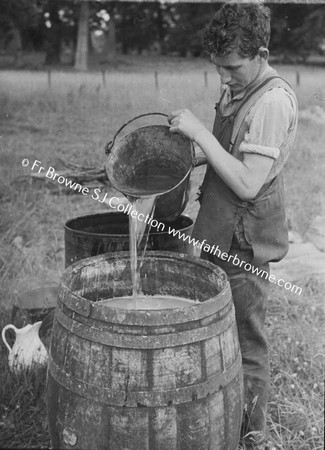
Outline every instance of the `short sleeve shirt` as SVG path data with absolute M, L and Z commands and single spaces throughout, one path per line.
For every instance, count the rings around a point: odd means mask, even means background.
M 245 153 L 251 153 L 258 154 L 272 158 L 274 162 L 266 181 L 266 183 L 270 181 L 282 170 L 291 150 L 290 146 L 286 145 L 290 134 L 296 132 L 297 112 L 297 105 L 296 100 L 289 91 L 281 87 L 277 87 L 269 90 L 263 94 L 252 107 L 245 118 L 239 132 L 244 138 L 239 143 L 238 148 L 234 148 L 232 153 L 236 157 L 242 160 Z M 238 103 L 245 97 L 246 91 L 232 97 L 230 89 L 226 88 L 221 104 L 221 111 L 222 115 L 230 115 L 236 110 Z M 246 240 L 242 220 L 235 229 L 233 246 L 243 249 L 251 249 L 251 245 Z M 268 67 L 263 74 L 263 78 L 276 75 L 278 74 L 272 68 Z M 252 90 L 262 80 L 259 78 L 250 87 Z M 232 136 L 232 141 L 235 142 L 236 136 Z
M 295 133 L 295 128 L 297 116 L 297 104 L 291 93 L 285 89 L 281 87 L 273 88 L 264 93 L 253 106 L 245 118 L 241 128 L 243 139 L 239 144 L 238 148 L 233 150 L 236 152 L 235 156 L 242 160 L 245 153 L 252 153 L 270 157 L 275 160 L 266 181 L 267 182 L 274 178 L 282 169 L 289 155 L 290 147 L 286 145 L 288 138 L 291 133 Z M 223 115 L 231 114 L 235 109 L 238 103 L 245 95 L 245 91 L 232 98 L 229 90 L 227 87 L 221 106 L 221 110 Z M 265 76 L 271 76 L 277 73 L 269 66 L 263 74 Z M 260 79 L 253 82 L 256 86 Z

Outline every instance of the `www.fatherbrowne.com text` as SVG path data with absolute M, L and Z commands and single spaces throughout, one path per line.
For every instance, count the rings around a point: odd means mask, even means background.
M 270 274 L 266 271 L 259 268 L 245 261 L 238 258 L 237 254 L 233 255 L 228 255 L 228 253 L 220 250 L 218 245 L 211 246 L 204 240 L 201 242 L 178 230 L 168 227 L 167 233 L 177 238 L 189 243 L 198 248 L 208 253 L 215 255 L 219 258 L 224 261 L 230 262 L 234 265 L 242 268 L 246 271 L 250 271 L 254 274 L 263 277 L 273 283 L 299 295 L 302 293 L 302 288 L 284 280 L 280 278 L 278 279 L 272 274 Z
M 54 181 L 86 196 L 90 194 L 92 199 L 101 203 L 105 203 L 110 207 L 117 210 L 118 212 L 122 212 L 147 224 L 161 232 L 166 230 L 166 224 L 158 221 L 151 216 L 138 213 L 130 203 L 125 204 L 120 202 L 119 197 L 113 197 L 109 198 L 107 193 L 102 192 L 99 188 L 90 193 L 90 189 L 59 174 L 53 167 L 45 168 L 39 160 L 34 160 L 30 170 L 39 174 L 42 173 L 48 178 Z M 168 226 L 167 233 L 175 237 L 196 247 L 202 251 L 215 255 L 222 260 L 230 262 L 234 265 L 242 268 L 266 279 L 275 284 L 300 295 L 303 289 L 282 279 L 278 279 L 273 275 L 243 260 L 240 260 L 237 255 L 230 255 L 220 250 L 218 245 L 211 246 L 204 240 L 201 242 L 180 231 Z M 25 158 L 22 161 L 22 167 L 28 167 L 30 163 L 29 159 Z

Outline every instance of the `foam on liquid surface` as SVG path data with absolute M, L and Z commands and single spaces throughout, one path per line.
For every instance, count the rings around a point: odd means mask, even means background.
M 138 294 L 136 300 L 136 310 L 150 310 L 173 309 L 182 308 L 200 303 L 193 300 L 188 299 L 180 297 L 172 296 L 164 296 L 160 295 L 148 296 Z M 98 303 L 113 307 L 129 310 L 135 309 L 135 304 L 134 297 L 118 297 L 107 299 L 102 300 Z

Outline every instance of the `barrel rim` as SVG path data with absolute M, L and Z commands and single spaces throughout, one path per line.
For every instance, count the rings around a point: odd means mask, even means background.
M 157 251 L 152 251 L 145 257 L 149 259 L 165 257 L 165 258 L 174 260 L 176 259 L 184 261 L 194 262 L 201 266 L 205 266 L 207 269 L 211 269 L 213 273 L 214 272 L 218 272 L 224 275 L 227 280 L 227 275 L 225 271 L 221 267 L 210 262 L 204 259 L 190 255 L 182 253 L 159 250 Z M 99 260 L 102 259 L 104 260 L 109 259 L 129 259 L 130 255 L 129 251 L 121 251 L 117 252 L 111 252 L 104 254 L 93 256 L 77 261 L 66 268 L 63 274 L 62 273 L 62 278 L 65 278 L 70 272 L 75 271 L 76 266 L 82 265 L 86 263 L 88 264 L 89 260 L 93 261 L 97 259 Z
M 210 262 L 200 258 L 180 253 L 163 251 L 150 251 L 146 258 L 153 259 L 171 259 L 181 261 L 187 261 L 207 268 L 213 273 L 224 277 L 224 285 L 217 295 L 211 297 L 203 302 L 192 304 L 187 304 L 181 308 L 177 308 L 157 310 L 129 310 L 115 307 L 88 300 L 77 293 L 70 290 L 67 284 L 67 278 L 82 268 L 87 266 L 95 261 L 99 261 L 129 259 L 129 252 L 114 252 L 95 256 L 80 260 L 68 267 L 62 275 L 58 297 L 62 296 L 68 301 L 66 306 L 70 309 L 85 317 L 104 318 L 120 324 L 143 325 L 143 324 L 152 325 L 177 324 L 194 320 L 198 320 L 215 313 L 219 311 L 227 305 L 232 299 L 230 285 L 224 270 Z M 148 322 L 150 316 L 150 324 Z
M 232 299 L 230 285 L 227 284 L 225 288 L 216 296 L 211 297 L 207 300 L 203 302 L 187 305 L 181 308 L 176 308 L 157 310 L 128 310 L 90 301 L 77 294 L 70 292 L 69 297 L 63 305 L 70 310 L 84 317 L 122 325 L 141 326 L 172 326 L 177 325 L 191 321 L 203 320 L 212 315 L 221 312 L 229 303 Z
M 56 319 L 59 324 L 68 331 L 73 330 L 74 334 L 85 340 L 106 345 L 112 346 L 116 348 L 140 349 L 161 349 L 169 347 L 177 347 L 204 341 L 209 338 L 213 338 L 216 334 L 225 332 L 235 317 L 234 305 L 228 301 L 227 305 L 217 313 L 211 315 L 204 312 L 203 316 L 203 320 L 189 320 L 185 323 L 190 326 L 185 329 L 179 326 L 184 324 L 182 323 L 153 324 L 149 315 L 145 323 L 140 325 L 122 323 L 123 333 L 117 333 L 114 329 L 114 325 L 122 325 L 112 322 L 104 322 L 105 326 L 102 326 L 104 316 L 95 317 L 91 316 L 92 321 L 86 322 L 83 320 L 79 321 L 77 315 L 73 313 L 68 314 L 59 307 L 56 313 Z M 130 324 L 133 331 L 130 333 Z
M 94 218 L 99 216 L 103 217 L 107 215 L 125 216 L 128 218 L 127 214 L 122 212 L 118 212 L 110 211 L 112 212 L 99 213 L 80 216 L 70 219 L 65 222 L 64 227 L 65 231 L 67 231 L 77 235 L 96 237 L 126 236 L 126 237 L 130 235 L 121 233 L 120 234 L 114 233 L 99 233 L 91 232 L 70 228 L 69 225 L 70 223 L 78 220 L 79 219 L 89 219 Z M 183 214 L 178 217 L 180 218 L 187 219 L 191 222 L 185 227 L 181 229 L 185 231 L 189 229 L 193 226 L 194 222 L 188 215 Z M 156 231 L 154 232 L 149 232 L 150 236 L 156 235 L 160 235 L 164 233 L 163 231 Z M 174 223 L 172 221 L 170 224 Z M 161 221 L 164 222 L 164 220 Z

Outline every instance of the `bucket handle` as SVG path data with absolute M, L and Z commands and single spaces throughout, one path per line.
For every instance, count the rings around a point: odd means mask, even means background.
M 117 137 L 120 132 L 129 124 L 139 118 L 151 115 L 159 115 L 163 116 L 168 117 L 168 115 L 164 113 L 157 112 L 153 112 L 151 113 L 145 113 L 137 116 L 131 119 L 122 125 L 115 134 L 112 141 L 108 142 L 105 147 L 105 154 L 108 156 L 115 143 Z

